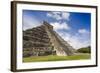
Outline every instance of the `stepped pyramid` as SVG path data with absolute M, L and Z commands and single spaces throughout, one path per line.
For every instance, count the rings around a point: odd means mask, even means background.
M 53 30 L 53 26 L 48 23 L 49 22 L 44 21 L 42 25 L 35 27 L 31 29 L 26 29 L 28 30 L 23 31 L 23 57 L 34 56 L 41 56 L 52 55 L 65 56 L 69 56 L 74 54 L 75 50 L 75 48 L 74 50 L 72 46 L 71 46 L 64 40 Z

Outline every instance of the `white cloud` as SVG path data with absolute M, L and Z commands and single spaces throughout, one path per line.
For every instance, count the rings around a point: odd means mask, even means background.
M 82 34 L 85 33 L 90 33 L 85 29 L 79 29 L 78 32 Z
M 62 13 L 62 18 L 65 19 L 69 20 L 70 14 L 71 13 L 65 12 Z
M 65 22 L 62 23 L 58 22 L 53 22 L 55 23 L 50 23 L 54 28 L 54 30 L 64 30 L 62 29 L 69 30 L 70 29 L 69 25 Z
M 48 15 L 46 16 L 53 18 L 57 20 L 61 20 L 60 12 L 50 12 L 46 14 Z
M 52 14 L 51 13 L 47 13 L 47 14 L 48 17 L 52 17 Z
M 78 32 L 74 35 L 70 34 L 72 33 L 65 32 L 61 31 L 63 32 L 60 31 L 57 31 L 58 34 L 66 41 L 70 44 L 73 48 L 78 49 L 80 48 L 89 46 L 91 43 L 90 36 L 91 35 L 86 33 L 85 35 L 85 33 L 83 34 L 79 34 Z M 89 31 L 89 33 L 90 33 L 90 32 Z
M 70 14 L 71 13 L 65 12 L 51 12 L 47 13 L 47 16 L 53 18 L 57 20 L 63 20 L 61 19 L 68 20 L 69 20 Z
M 72 36 L 74 37 L 69 38 L 69 43 L 76 49 L 83 48 L 81 47 L 86 47 L 90 45 L 90 39 L 86 37 L 80 36 Z M 82 38 L 85 38 L 83 41 Z
M 23 18 L 23 30 L 24 30 L 35 27 L 41 25 L 41 21 L 40 23 L 39 20 L 38 21 L 35 17 L 31 17 L 27 15 L 24 15 Z

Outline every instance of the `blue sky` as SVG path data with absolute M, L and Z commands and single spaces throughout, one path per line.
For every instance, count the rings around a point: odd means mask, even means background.
M 24 30 L 35 27 L 41 25 L 42 25 L 42 24 L 44 20 L 48 22 L 49 23 L 53 26 L 55 31 L 65 40 L 76 49 L 83 47 L 89 46 L 91 42 L 90 38 L 92 37 L 90 37 L 91 31 L 91 14 L 89 13 L 80 13 L 72 12 L 56 11 L 41 11 L 27 10 L 23 10 L 23 30 Z

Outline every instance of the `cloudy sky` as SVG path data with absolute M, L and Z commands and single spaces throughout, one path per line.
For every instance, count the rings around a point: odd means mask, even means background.
M 44 20 L 51 24 L 53 27 L 54 25 L 54 30 L 65 40 L 72 46 L 76 49 L 83 47 L 89 46 L 91 42 L 90 38 L 91 31 L 90 26 L 91 28 L 91 14 L 89 13 L 81 13 L 71 12 L 55 11 L 39 11 L 27 10 L 23 10 L 23 30 L 24 30 L 38 26 L 42 24 Z

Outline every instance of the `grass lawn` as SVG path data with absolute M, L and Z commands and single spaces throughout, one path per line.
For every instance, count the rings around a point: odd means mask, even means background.
M 86 59 L 90 59 L 91 58 L 90 54 L 80 54 L 80 55 L 66 56 L 59 56 L 55 55 L 43 56 L 34 56 L 23 58 L 23 62 L 37 62 L 50 61 L 56 61 L 69 60 L 77 60 Z

